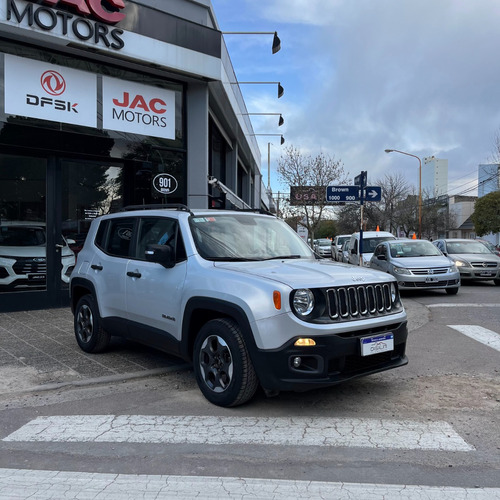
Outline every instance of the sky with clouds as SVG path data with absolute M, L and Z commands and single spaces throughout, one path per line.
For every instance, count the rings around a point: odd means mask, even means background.
M 249 113 L 282 113 L 286 123 L 278 129 L 276 116 L 251 116 L 255 133 L 283 134 L 286 146 L 293 146 L 305 154 L 325 153 L 341 160 L 351 180 L 363 170 L 367 171 L 370 185 L 388 173 L 402 173 L 411 185 L 418 185 L 418 160 L 398 153 L 386 154 L 384 149 L 397 149 L 423 158 L 431 156 L 448 160 L 449 194 L 476 195 L 478 164 L 491 162 L 495 159 L 496 140 L 500 133 L 500 0 L 212 0 L 220 31 L 277 31 L 283 47 L 275 56 L 271 54 L 272 35 L 223 35 L 238 81 L 280 81 L 285 90 L 284 96 L 278 100 L 276 85 L 240 85 Z M 271 184 L 274 191 L 281 189 L 274 174 L 277 159 L 283 152 L 279 137 L 258 136 L 262 157 L 262 173 L 266 184 L 269 141 L 271 154 Z

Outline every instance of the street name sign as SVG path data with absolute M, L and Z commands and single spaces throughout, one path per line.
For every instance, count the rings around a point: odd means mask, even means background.
M 335 203 L 342 202 L 355 202 L 360 200 L 359 195 L 359 186 L 327 186 L 326 195 L 326 201 Z
M 366 186 L 367 178 L 367 171 L 362 171 L 359 175 L 355 177 L 354 182 L 354 184 L 361 187 L 362 188 Z

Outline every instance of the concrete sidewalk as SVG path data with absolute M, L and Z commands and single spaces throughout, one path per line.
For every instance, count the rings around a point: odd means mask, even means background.
M 30 390 L 48 389 L 68 385 L 81 385 L 155 375 L 186 366 L 184 361 L 139 344 L 116 338 L 112 339 L 110 348 L 107 352 L 99 354 L 87 354 L 80 349 L 75 339 L 73 328 L 73 316 L 69 308 L 0 313 L 0 393 L 9 393 Z
M 0 394 L 11 393 L 30 390 L 43 390 L 57 388 L 69 385 L 88 385 L 156 375 L 190 367 L 184 361 L 139 344 L 116 338 L 112 339 L 109 351 L 99 354 L 87 354 L 79 348 L 74 336 L 72 314 L 69 308 L 0 313 Z M 408 317 L 409 331 L 417 329 L 428 321 L 428 309 L 412 299 L 403 298 Z

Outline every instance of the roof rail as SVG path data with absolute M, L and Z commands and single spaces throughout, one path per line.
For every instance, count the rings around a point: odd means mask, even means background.
M 147 205 L 131 205 L 124 207 L 120 210 L 121 212 L 135 210 L 143 210 L 164 209 L 174 209 L 178 211 L 186 211 L 192 214 L 190 208 L 183 204 L 149 204 Z

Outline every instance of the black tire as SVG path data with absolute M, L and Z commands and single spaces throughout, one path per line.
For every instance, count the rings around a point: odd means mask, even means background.
M 216 319 L 208 322 L 203 326 L 195 339 L 193 357 L 193 366 L 199 388 L 207 400 L 216 405 L 224 407 L 231 407 L 243 404 L 252 398 L 258 387 L 259 383 L 239 326 L 231 319 Z
M 457 287 L 455 288 L 448 288 L 446 289 L 446 293 L 449 295 L 456 295 L 458 292 L 459 288 Z
M 495 278 L 494 283 L 496 286 L 500 286 L 500 279 L 496 279 Z
M 102 328 L 99 314 L 96 302 L 92 295 L 85 295 L 79 300 L 75 309 L 74 318 L 74 329 L 77 342 L 81 349 L 88 353 L 98 353 L 103 351 L 108 347 L 111 336 Z

